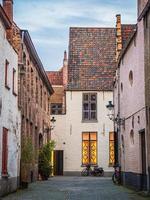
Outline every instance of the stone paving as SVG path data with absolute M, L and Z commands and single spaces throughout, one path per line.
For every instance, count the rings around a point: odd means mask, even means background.
M 55 177 L 53 178 L 52 178 L 48 181 L 43 182 L 43 181 L 35 183 L 29 185 L 29 188 L 25 190 L 21 190 L 4 198 L 1 199 L 3 200 L 143 200 L 150 199 L 150 198 L 145 198 L 138 195 L 133 191 L 127 189 L 121 186 L 117 186 L 113 184 L 110 178 L 88 177 Z

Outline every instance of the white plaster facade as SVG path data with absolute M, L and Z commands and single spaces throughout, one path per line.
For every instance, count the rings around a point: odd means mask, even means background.
M 120 118 L 125 119 L 125 125 L 121 126 L 120 133 L 120 158 L 122 171 L 129 174 L 137 176 L 142 173 L 141 140 L 141 136 L 140 131 L 145 130 L 146 128 L 146 119 L 145 96 L 145 83 L 144 78 L 145 80 L 144 67 L 144 43 L 143 20 L 137 24 L 137 31 L 120 62 L 120 65 L 117 72 L 116 81 L 114 92 L 115 116 L 117 116 L 118 112 L 118 108 L 120 108 Z M 133 83 L 130 83 L 129 76 L 131 70 L 133 74 Z M 131 136 L 131 130 L 135 133 Z M 125 178 L 130 179 L 130 176 Z M 140 187 L 138 184 L 136 187 Z M 130 184 L 132 181 L 129 180 Z M 136 182 L 139 184 L 137 179 Z M 133 185 L 135 184 L 134 180 L 133 183 Z M 119 103 L 119 107 L 118 106 L 118 101 Z M 132 176 L 133 181 L 134 178 Z
M 14 190 L 17 188 L 17 184 L 18 178 L 20 174 L 20 135 L 21 117 L 20 112 L 18 108 L 18 97 L 13 94 L 13 67 L 16 71 L 16 75 L 14 84 L 15 86 L 15 91 L 17 94 L 18 80 L 18 55 L 7 40 L 6 37 L 6 31 L 4 26 L 1 20 L 0 21 L 0 75 L 0 100 L 1 104 L 0 121 L 0 195 L 1 195 Z M 3 127 L 4 127 L 9 130 L 8 131 L 8 162 L 7 166 L 8 176 L 7 178 L 2 178 L 2 143 Z M 8 76 L 7 74 L 8 80 L 8 84 L 10 88 L 9 91 L 5 86 L 5 65 L 6 59 L 7 59 L 9 63 Z
M 52 133 L 52 137 L 56 142 L 56 150 L 64 150 L 64 174 L 75 172 L 80 173 L 83 168 L 82 166 L 82 132 L 97 132 L 98 139 L 97 143 L 98 147 L 97 152 L 97 157 L 98 165 L 104 168 L 104 172 L 112 172 L 113 168 L 109 166 L 109 132 L 113 132 L 113 122 L 108 119 L 106 106 L 108 102 L 113 100 L 113 92 L 104 92 L 96 91 L 98 92 L 92 91 L 94 92 L 88 91 L 66 91 L 66 115 L 55 115 L 56 121 L 55 127 Z M 82 97 L 83 93 L 97 93 L 97 122 L 93 123 L 88 122 L 86 123 L 82 122 Z

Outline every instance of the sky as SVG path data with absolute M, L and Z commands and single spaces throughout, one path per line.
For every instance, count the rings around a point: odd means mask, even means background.
M 68 51 L 69 39 L 69 27 L 113 27 L 115 26 L 116 18 L 115 19 L 116 14 L 122 14 L 122 23 L 136 23 L 136 17 L 137 13 L 136 2 L 138 0 L 14 0 L 14 20 L 21 29 L 27 29 L 31 36 L 40 58 L 46 70 L 52 71 L 57 70 L 62 66 L 64 50 Z

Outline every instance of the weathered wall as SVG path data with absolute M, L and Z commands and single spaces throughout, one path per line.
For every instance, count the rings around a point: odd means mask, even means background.
M 3 179 L 0 172 L 0 175 L 0 196 L 5 193 L 13 191 L 17 188 L 17 184 L 18 178 L 20 175 L 20 147 L 21 117 L 20 113 L 18 109 L 18 96 L 13 95 L 13 67 L 16 71 L 16 89 L 18 86 L 18 57 L 16 53 L 6 38 L 6 32 L 1 21 L 0 22 L 0 72 L 1 70 L 0 77 L 0 99 L 2 103 L 2 108 L 0 116 L 0 152 L 2 152 L 2 141 L 3 127 L 7 128 L 8 130 L 8 172 L 9 176 L 7 179 Z M 5 64 L 6 58 L 9 62 L 8 78 L 8 82 L 10 89 L 8 90 L 5 86 Z M 2 153 L 0 153 L 0 171 L 1 173 L 2 171 Z M 15 92 L 18 93 L 18 91 Z
M 147 114 L 148 114 L 147 116 L 148 118 L 147 123 L 148 121 L 147 128 L 147 138 L 148 154 L 148 161 L 149 177 L 150 175 L 150 9 L 147 13 L 147 14 L 144 19 L 144 31 L 145 47 L 145 92 L 146 98 Z M 150 178 L 149 179 L 150 181 Z
M 121 152 L 121 163 L 122 171 L 125 172 L 125 176 L 126 176 L 124 181 L 139 189 L 141 187 L 140 184 L 141 179 L 137 177 L 142 173 L 141 141 L 140 138 L 141 138 L 140 131 L 146 128 L 146 120 L 145 97 L 145 85 L 144 80 L 145 76 L 144 69 L 144 39 L 143 24 L 142 20 L 137 26 L 137 32 L 127 50 L 125 54 L 121 60 L 120 67 L 118 70 L 118 73 L 120 69 L 120 80 L 118 75 L 117 80 L 114 91 L 115 115 L 117 115 L 118 111 L 118 88 L 120 95 L 120 116 L 122 119 L 125 118 L 125 125 L 121 127 L 120 140 L 121 146 L 120 144 Z M 129 79 L 129 75 L 132 70 L 133 76 L 133 80 Z M 130 134 L 133 129 L 133 135 Z M 132 180 L 130 179 L 132 174 Z

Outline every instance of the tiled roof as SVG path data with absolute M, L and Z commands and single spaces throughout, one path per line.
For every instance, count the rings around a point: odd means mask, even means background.
M 49 79 L 52 85 L 63 85 L 63 75 L 62 70 L 58 71 L 50 71 L 46 72 Z
M 122 24 L 121 28 L 122 26 L 122 36 L 123 50 L 125 46 L 127 41 L 131 39 L 130 38 L 132 34 L 135 30 L 136 29 L 136 25 L 128 24 Z
M 113 90 L 113 79 L 115 74 L 116 68 L 115 54 L 116 52 L 116 33 L 115 28 L 70 28 L 70 38 L 69 49 L 68 72 L 68 89 L 71 90 Z

